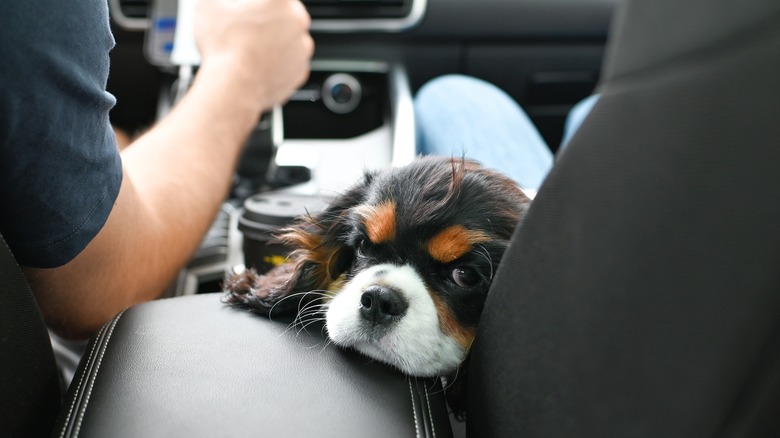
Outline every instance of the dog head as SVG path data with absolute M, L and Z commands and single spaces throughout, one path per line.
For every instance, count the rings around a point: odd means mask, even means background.
M 372 358 L 392 365 L 411 376 L 440 376 L 452 372 L 463 362 L 469 350 L 492 279 L 513 232 L 530 201 L 512 180 L 469 160 L 431 157 L 424 157 L 406 166 L 381 173 L 368 174 L 356 185 L 329 205 L 324 212 L 302 218 L 280 235 L 280 239 L 294 250 L 287 262 L 263 276 L 249 271 L 226 280 L 228 303 L 264 314 L 294 313 L 312 308 L 324 313 L 328 336 L 338 345 L 353 348 Z

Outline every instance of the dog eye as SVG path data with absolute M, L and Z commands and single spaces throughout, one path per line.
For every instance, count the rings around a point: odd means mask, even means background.
M 459 267 L 455 268 L 451 272 L 451 277 L 454 283 L 460 287 L 465 288 L 471 288 L 475 286 L 479 283 L 480 279 L 478 273 L 474 270 L 470 268 Z
M 360 239 L 360 240 L 357 245 L 356 254 L 359 256 L 364 256 L 369 245 L 366 239 Z

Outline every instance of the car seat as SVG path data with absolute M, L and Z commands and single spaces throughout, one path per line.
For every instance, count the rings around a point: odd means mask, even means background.
M 780 2 L 770 0 L 728 1 L 629 1 L 617 10 L 599 92 L 600 99 L 546 179 L 502 262 L 487 302 L 472 353 L 468 421 L 470 436 L 776 436 L 780 435 L 780 255 Z
M 711 2 L 707 0 L 626 1 L 620 4 L 613 26 L 597 105 L 560 157 L 514 237 L 495 278 L 472 350 L 468 384 L 467 433 L 473 437 L 580 436 L 779 435 L 780 427 L 780 243 L 780 3 L 774 0 Z M 14 265 L 2 269 L 0 435 L 11 436 L 53 431 L 60 436 L 90 435 L 447 436 L 451 433 L 440 388 L 430 381 L 410 379 L 355 354 L 321 344 L 318 334 L 287 332 L 287 322 L 262 319 L 224 307 L 218 294 L 173 298 L 135 306 L 115 317 L 96 335 L 62 405 L 41 318 Z

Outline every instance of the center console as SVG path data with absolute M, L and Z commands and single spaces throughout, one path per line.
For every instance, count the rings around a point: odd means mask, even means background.
M 182 270 L 171 294 L 180 295 L 218 291 L 226 273 L 241 271 L 248 263 L 258 269 L 269 266 L 259 259 L 246 263 L 245 248 L 259 243 L 239 222 L 248 215 L 244 205 L 258 205 L 258 197 L 263 203 L 279 197 L 298 200 L 298 205 L 288 209 L 281 221 L 271 221 L 269 225 L 278 228 L 288 223 L 297 215 L 315 211 L 329 199 L 344 191 L 359 180 L 365 171 L 380 170 L 409 163 L 416 156 L 413 104 L 407 78 L 403 66 L 374 61 L 317 60 L 313 62 L 309 81 L 294 94 L 284 106 L 264 115 L 249 138 L 235 174 L 233 187 L 212 227 L 189 265 Z M 273 265 L 284 260 L 284 248 L 277 248 L 281 251 L 272 255 Z M 162 93 L 164 99 L 171 93 Z M 171 108 L 163 103 L 162 108 Z
M 257 259 L 258 244 L 265 245 L 274 229 L 289 223 L 295 215 L 313 211 L 327 204 L 327 200 L 344 191 L 359 180 L 365 171 L 379 170 L 406 164 L 416 156 L 413 106 L 409 82 L 402 64 L 378 59 L 314 59 L 309 79 L 284 105 L 264 114 L 247 140 L 235 174 L 233 188 L 214 223 L 191 262 L 182 272 L 169 294 L 184 295 L 218 291 L 226 273 L 239 271 L 249 264 L 261 270 L 283 261 L 285 249 L 269 245 L 260 251 L 265 255 Z M 309 0 L 304 2 L 312 16 L 312 32 L 398 32 L 414 26 L 424 15 L 426 0 Z M 147 59 L 161 68 L 176 71 L 171 59 L 177 19 L 177 1 L 154 1 L 145 44 Z M 158 118 L 165 116 L 173 106 L 183 88 L 180 79 L 173 78 L 163 88 L 159 97 Z M 251 251 L 251 257 L 245 257 L 246 251 Z

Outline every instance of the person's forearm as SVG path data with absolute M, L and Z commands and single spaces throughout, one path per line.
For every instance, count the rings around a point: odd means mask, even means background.
M 211 208 L 213 216 L 220 201 L 224 199 L 229 187 L 231 173 L 246 137 L 268 105 L 254 100 L 223 72 L 211 70 L 201 70 L 191 89 L 167 117 L 151 130 L 137 140 L 122 153 L 123 164 L 128 177 L 141 197 L 168 226 L 179 223 L 187 213 L 201 211 L 205 208 Z M 171 212 L 169 205 L 176 205 Z
M 140 138 L 122 153 L 126 184 L 131 184 L 142 208 L 136 212 L 139 232 L 148 233 L 144 239 L 133 239 L 147 242 L 146 247 L 137 249 L 139 253 L 149 252 L 149 242 L 157 247 L 152 253 L 158 257 L 138 261 L 147 264 L 138 270 L 147 274 L 135 290 L 153 294 L 165 287 L 172 279 L 171 274 L 187 261 L 212 222 L 229 189 L 233 170 L 247 135 L 257 122 L 266 104 L 254 101 L 221 71 L 200 71 L 192 88 L 184 98 L 160 124 Z
M 124 177 L 115 204 L 102 229 L 80 254 L 63 266 L 51 269 L 24 268 L 47 323 L 63 336 L 71 338 L 88 336 L 125 307 L 158 297 L 187 262 L 207 231 L 228 191 L 234 167 L 245 139 L 259 118 L 261 111 L 285 100 L 307 77 L 314 44 L 308 32 L 309 18 L 302 4 L 296 0 L 249 0 L 238 2 L 219 0 L 201 0 L 198 4 L 196 35 L 204 61 L 192 88 L 165 119 L 121 152 Z
M 66 337 L 86 337 L 124 307 L 158 297 L 190 257 L 210 225 L 229 188 L 232 171 L 244 139 L 259 117 L 263 103 L 246 101 L 246 94 L 219 72 L 205 70 L 200 72 L 191 90 L 169 116 L 122 152 L 124 179 L 114 208 L 103 229 L 78 257 L 63 267 L 52 270 L 26 269 L 42 304 L 42 309 L 51 325 Z M 63 294 L 62 287 L 72 289 Z

